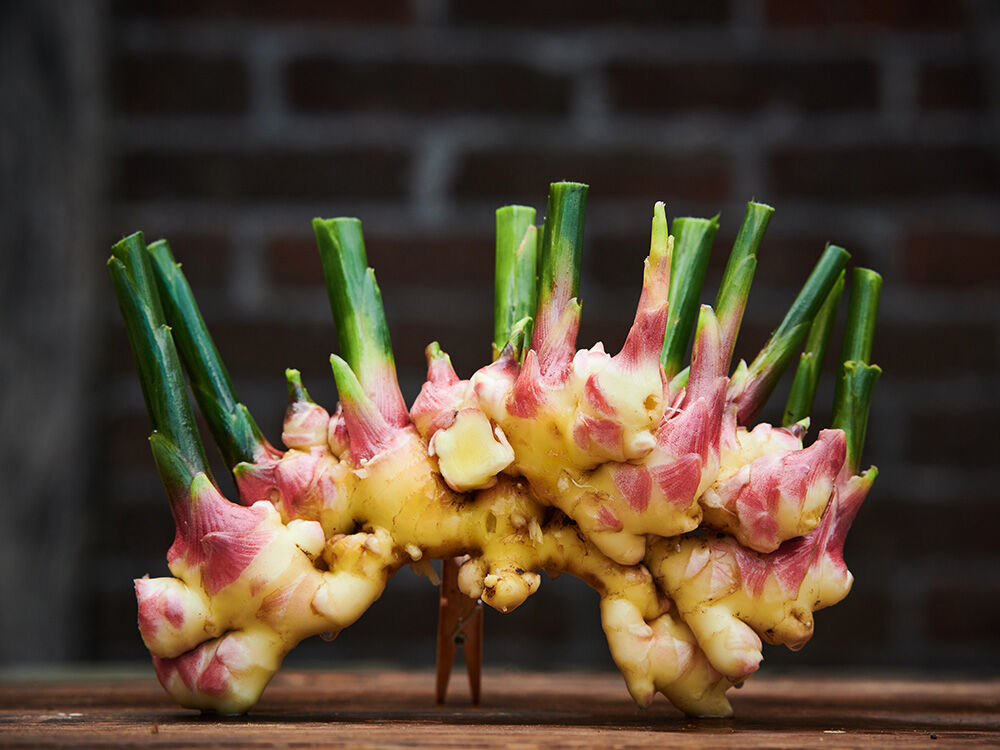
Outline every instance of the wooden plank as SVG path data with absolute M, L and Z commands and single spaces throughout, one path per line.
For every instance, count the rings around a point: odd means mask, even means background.
M 858 747 L 862 746 L 941 747 L 958 744 L 993 746 L 1000 744 L 1000 680 L 908 680 L 881 678 L 756 678 L 732 694 L 737 717 L 730 720 L 689 720 L 661 700 L 645 711 L 630 702 L 620 678 L 614 675 L 485 672 L 481 706 L 471 706 L 456 698 L 443 707 L 434 702 L 434 675 L 426 672 L 286 672 L 278 674 L 259 704 L 248 716 L 232 718 L 205 716 L 173 707 L 153 679 L 93 679 L 0 685 L 0 747 L 160 745 L 257 747 L 289 744 L 353 747 L 526 747 L 690 747 Z

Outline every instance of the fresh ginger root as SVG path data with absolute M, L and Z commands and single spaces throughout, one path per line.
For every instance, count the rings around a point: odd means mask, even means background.
M 684 621 L 692 629 L 714 667 L 733 681 L 740 681 L 756 671 L 762 658 L 761 639 L 798 650 L 810 639 L 813 629 L 813 612 L 839 602 L 850 590 L 852 579 L 843 561 L 842 548 L 847 532 L 877 473 L 874 469 L 863 475 L 838 478 L 836 495 L 819 526 L 807 535 L 786 542 L 775 551 L 765 555 L 746 548 L 731 536 L 661 539 L 651 545 L 646 563 L 661 589 L 675 602 Z
M 289 397 L 280 450 L 269 444 L 237 397 L 178 266 L 164 241 L 146 247 L 140 233 L 118 243 L 109 262 L 154 429 L 151 444 L 178 529 L 167 559 L 172 578 L 136 579 L 139 627 L 165 690 L 181 705 L 226 713 L 245 712 L 255 703 L 287 652 L 306 636 L 332 636 L 358 619 L 381 594 L 390 576 L 406 563 L 461 557 L 459 589 L 503 613 L 513 611 L 540 587 L 542 571 L 578 576 L 598 591 L 610 650 L 636 703 L 647 706 L 658 691 L 688 715 L 725 716 L 732 713 L 725 692 L 759 667 L 761 639 L 800 648 L 812 633 L 812 612 L 844 598 L 852 582 L 842 557 L 843 539 L 876 474 L 857 474 L 870 393 L 879 369 L 867 364 L 878 291 L 875 273 L 857 271 L 845 351 L 834 421 L 809 447 L 802 446 L 816 378 L 841 288 L 846 252 L 830 246 L 784 321 L 754 362 L 728 369 L 769 208 L 751 203 L 715 305 L 698 312 L 690 368 L 679 370 L 697 308 L 698 291 L 717 222 L 682 218 L 669 235 L 663 203 L 656 205 L 637 315 L 621 352 L 610 357 L 601 345 L 575 352 L 580 313 L 577 292 L 586 185 L 554 183 L 544 233 L 535 230 L 533 210 L 511 206 L 498 211 L 495 361 L 463 381 L 437 343 L 428 346 L 428 379 L 409 412 L 400 393 L 378 286 L 367 262 L 357 219 L 314 220 L 342 353 L 330 359 L 341 400 L 333 414 L 311 400 L 296 370 L 286 370 Z M 239 505 L 224 498 L 212 480 L 185 392 L 182 361 L 205 419 L 237 481 Z M 808 333 L 784 427 L 746 426 Z

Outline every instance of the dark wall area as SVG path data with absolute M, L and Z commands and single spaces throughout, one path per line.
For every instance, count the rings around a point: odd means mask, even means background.
M 326 359 L 337 346 L 309 221 L 313 216 L 356 215 L 364 221 L 369 256 L 382 287 L 404 392 L 411 401 L 423 380 L 423 347 L 438 339 L 466 377 L 490 355 L 494 207 L 515 201 L 543 209 L 548 181 L 571 178 L 591 184 L 584 262 L 582 344 L 621 345 L 638 296 L 653 201 L 665 200 L 669 216 L 722 214 L 704 300 L 711 301 L 746 202 L 753 197 L 777 207 L 765 242 L 738 354 L 750 358 L 779 320 L 827 240 L 841 244 L 886 279 L 874 358 L 885 370 L 874 399 L 866 456 L 882 472 L 846 547 L 856 587 L 845 603 L 818 615 L 816 637 L 797 655 L 771 648 L 764 663 L 982 669 L 1000 667 L 1000 445 L 996 426 L 1000 417 L 1000 14 L 992 2 L 721 0 L 702 2 L 553 2 L 517 5 L 469 0 L 285 1 L 118 0 L 78 3 L 85 31 L 43 42 L 69 21 L 57 3 L 14 2 L 4 12 L 4 39 L 28 41 L 22 50 L 4 46 L 4 217 L 3 447 L 3 583 L 20 616 L 0 615 L 0 662 L 143 658 L 130 579 L 163 572 L 173 528 L 146 442 L 148 422 L 104 263 L 111 242 L 136 229 L 168 238 L 189 277 L 240 393 L 275 442 L 285 404 L 283 368 L 298 367 L 315 398 L 331 408 L 336 398 Z M 486 618 L 487 664 L 593 667 L 611 665 L 600 631 L 596 595 L 566 578 L 550 581 L 515 614 Z M 437 593 L 407 571 L 393 580 L 381 602 L 334 643 L 306 643 L 289 659 L 323 665 L 362 660 L 432 664 Z M 814 425 L 829 421 L 833 364 L 831 356 Z M 49 94 L 49 105 L 25 110 L 24 82 Z M 34 308 L 46 311 L 55 339 L 29 327 Z M 43 639 L 33 622 L 63 622 Z M 67 365 L 38 352 L 73 353 Z M 39 519 L 73 519 L 69 529 Z

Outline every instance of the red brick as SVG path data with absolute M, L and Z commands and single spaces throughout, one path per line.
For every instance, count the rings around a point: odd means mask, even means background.
M 990 498 L 971 498 L 958 488 L 951 494 L 935 497 L 935 504 L 909 503 L 905 498 L 891 497 L 893 476 L 886 474 L 879 477 L 851 532 L 851 543 L 861 549 L 880 549 L 885 556 L 900 561 L 946 555 L 956 560 L 991 553 L 1000 564 L 1000 551 L 991 551 L 972 541 L 969 535 L 969 528 L 996 528 L 1000 521 L 1000 506 Z
M 589 246 L 583 256 L 582 276 L 590 283 L 603 285 L 633 286 L 638 294 L 642 282 L 643 262 L 649 252 L 649 232 L 635 234 L 592 236 L 588 238 Z
M 754 279 L 755 287 L 782 287 L 786 289 L 787 303 L 790 304 L 819 259 L 826 244 L 821 236 L 768 234 L 765 238 L 758 255 L 758 265 Z M 638 296 L 642 274 L 642 262 L 648 252 L 648 234 L 636 235 L 608 235 L 591 237 L 589 250 L 584 253 L 584 278 L 592 284 L 633 288 Z M 710 302 L 714 300 L 735 236 L 736 227 L 732 226 L 733 233 L 724 234 L 720 231 L 713 248 L 701 299 Z M 762 303 L 751 290 L 750 304 L 755 315 L 770 321 L 773 326 L 777 325 L 786 310 L 785 305 L 765 312 L 759 307 Z M 852 263 L 869 266 L 870 250 L 865 247 L 856 247 L 851 243 Z M 761 337 L 755 340 L 755 345 L 763 340 L 770 331 L 761 331 Z M 842 303 L 846 305 L 846 294 Z
M 749 113 L 776 106 L 811 112 L 842 110 L 872 110 L 878 105 L 878 71 L 871 61 L 790 62 L 738 60 L 661 65 L 633 62 L 613 62 L 608 69 L 613 104 L 622 111 L 643 114 L 687 113 L 693 110 Z
M 380 283 L 396 283 L 408 285 L 447 285 L 459 287 L 469 285 L 492 285 L 494 257 L 494 239 L 486 236 L 445 234 L 431 236 L 413 235 L 403 238 L 372 235 L 366 237 L 366 247 L 370 264 L 374 267 Z M 281 286 L 323 286 L 322 269 L 313 237 L 299 236 L 273 237 L 266 245 L 266 258 L 268 277 Z
M 767 0 L 765 13 L 768 22 L 777 26 L 799 27 L 814 26 L 820 27 L 829 26 L 864 29 L 876 28 L 933 29 L 959 26 L 964 20 L 965 14 L 963 4 L 959 2 L 942 2 L 938 0 Z
M 871 247 L 855 239 L 840 237 L 833 231 L 829 235 L 813 234 L 792 235 L 775 233 L 766 234 L 758 254 L 758 264 L 755 276 L 755 283 L 775 285 L 786 285 L 796 291 L 803 285 L 822 255 L 828 243 L 842 245 L 851 255 L 851 264 L 866 267 L 876 266 Z M 732 240 L 720 245 L 719 261 L 724 264 L 732 245 Z
M 324 282 L 321 262 L 314 238 L 310 236 L 283 236 L 270 238 L 265 245 L 265 266 L 267 279 L 279 286 L 304 286 L 323 287 Z
M 115 468 L 127 465 L 148 465 L 151 471 L 155 469 L 150 462 L 151 456 L 148 439 L 152 429 L 149 418 L 144 411 L 118 417 L 108 423 L 105 436 L 108 459 Z
M 579 590 L 583 586 L 567 576 L 554 583 L 544 578 L 541 590 L 519 607 L 516 616 L 503 615 L 489 608 L 485 608 L 484 664 L 532 664 L 542 668 L 555 668 L 566 659 L 565 645 L 576 638 L 587 644 L 602 644 L 598 616 L 582 621 L 577 616 L 582 592 L 588 613 L 595 611 L 598 600 Z M 399 580 L 365 613 L 364 626 L 346 628 L 337 637 L 337 650 L 356 658 L 372 658 L 428 668 L 433 666 L 434 650 L 427 639 L 435 630 L 438 603 L 434 588 L 425 581 Z M 329 647 L 316 638 L 304 642 L 289 655 L 291 663 L 306 667 L 328 657 Z M 574 656 L 576 666 L 614 669 L 606 649 L 586 648 Z M 405 580 L 412 577 L 407 570 L 398 575 Z M 462 667 L 459 659 L 455 669 Z
M 753 284 L 761 286 L 786 286 L 794 290 L 801 287 L 821 256 L 828 241 L 835 239 L 851 253 L 851 263 L 865 267 L 872 267 L 874 260 L 871 248 L 857 241 L 814 233 L 798 234 L 781 233 L 772 229 L 765 237 L 758 254 L 758 262 Z M 590 249 L 584 255 L 584 274 L 590 280 L 600 279 L 602 283 L 616 285 L 638 285 L 641 281 L 642 262 L 648 252 L 649 237 L 647 232 L 631 234 L 590 236 Z M 728 221 L 724 215 L 709 260 L 709 267 L 704 289 L 714 296 L 731 251 L 741 218 L 732 213 Z
M 208 327 L 224 363 L 235 378 L 240 375 L 274 375 L 279 377 L 284 367 L 306 368 L 312 362 L 324 362 L 337 345 L 332 318 L 330 324 L 242 320 L 208 320 Z M 135 368 L 125 332 L 116 322 L 115 329 L 109 337 L 110 345 L 108 366 L 111 372 L 129 377 L 135 375 Z M 134 444 L 135 425 L 145 417 L 136 415 L 134 425 L 130 420 L 123 425 L 130 431 L 121 441 L 122 447 Z
M 201 58 L 172 55 L 122 56 L 113 61 L 111 85 L 115 110 L 129 114 L 158 115 L 195 114 L 212 115 L 230 115 L 243 113 L 248 109 L 249 93 L 247 76 L 242 62 L 235 58 Z
M 176 260 L 182 265 L 182 269 L 197 298 L 200 290 L 214 290 L 227 284 L 231 271 L 229 264 L 231 253 L 231 243 L 225 235 L 169 232 L 166 236 Z M 147 243 L 160 237 L 147 234 Z
M 214 321 L 209 326 L 223 360 L 234 375 L 278 375 L 286 366 L 304 369 L 315 363 L 325 363 L 331 352 L 336 351 L 336 334 L 332 319 L 329 323 L 299 322 L 295 323 L 266 320 Z
M 542 72 L 515 63 L 477 63 L 351 62 L 323 59 L 295 60 L 289 67 L 287 82 L 290 100 L 295 107 L 308 112 L 336 112 L 355 111 L 439 115 L 470 113 L 533 115 L 562 115 L 568 111 L 570 102 L 569 82 L 566 76 Z
M 331 316 L 330 322 L 286 322 L 275 320 L 210 320 L 208 326 L 223 361 L 237 383 L 254 378 L 273 379 L 280 384 L 282 370 L 287 367 L 300 368 L 305 373 L 328 373 L 328 354 L 338 351 L 335 325 Z M 482 301 L 473 309 L 453 309 L 443 300 L 430 296 L 418 322 L 405 314 L 389 314 L 389 322 L 397 365 L 423 370 L 424 364 L 424 348 L 435 339 L 451 354 L 456 367 L 466 374 L 487 363 L 492 332 L 492 282 L 480 285 L 470 285 Z M 138 463 L 146 460 L 148 449 L 145 438 L 151 428 L 144 414 L 136 414 L 112 426 L 111 450 L 129 462 Z M 111 342 L 107 367 L 110 372 L 128 378 L 135 378 L 135 368 L 124 330 L 118 326 L 109 336 Z M 384 300 L 391 300 L 402 284 L 394 289 L 393 282 L 380 281 Z
M 593 627 L 594 621 L 585 625 L 574 618 L 574 597 L 570 586 L 573 579 L 568 575 L 555 582 L 544 576 L 539 593 L 528 598 L 518 609 L 518 613 L 514 618 L 490 608 L 484 608 L 484 630 L 491 635 L 484 640 L 487 645 L 495 636 L 508 641 L 504 659 L 498 658 L 496 663 L 515 663 L 525 648 L 538 643 L 546 652 L 559 651 L 581 629 Z M 585 641 L 591 643 L 601 643 L 598 633 L 594 633 L 595 639 Z M 594 597 L 593 606 L 598 606 Z M 487 655 L 486 664 L 491 661 Z
M 759 300 L 756 305 L 752 295 L 748 303 L 748 307 L 734 349 L 733 363 L 737 362 L 741 359 L 751 362 L 765 344 L 772 332 L 776 329 L 795 297 L 794 291 L 787 295 L 785 304 L 777 304 L 765 309 Z M 776 395 L 771 397 L 774 402 L 780 401 L 787 396 L 787 390 L 779 386 L 775 391 Z M 755 421 L 768 421 L 759 418 Z
M 907 233 L 903 241 L 904 265 L 906 277 L 917 284 L 939 287 L 945 285 L 960 287 L 997 285 L 1000 281 L 1000 233 L 955 230 L 943 231 L 936 229 L 914 229 Z
M 275 321 L 215 321 L 209 326 L 223 359 L 236 381 L 257 376 L 280 379 L 284 367 L 294 367 L 311 372 L 328 372 L 326 363 L 330 353 L 337 351 L 336 331 L 331 317 L 330 323 L 308 322 L 287 323 Z M 413 321 L 404 316 L 388 316 L 396 360 L 400 366 L 423 368 L 424 349 L 432 340 L 438 340 L 447 351 L 466 366 L 478 367 L 486 363 L 492 328 L 490 320 L 492 304 L 484 288 L 483 302 L 479 310 L 448 310 L 439 303 L 429 303 L 429 311 L 440 311 L 440 322 Z M 391 290 L 382 283 L 383 299 L 391 299 Z
M 1000 364 L 996 328 L 988 323 L 966 323 L 958 325 L 943 323 L 900 323 L 881 320 L 877 326 L 872 359 L 883 368 L 884 376 L 894 380 L 936 378 L 969 374 L 992 374 Z M 941 342 L 948 342 L 944 348 Z
M 213 292 L 228 283 L 230 271 L 229 265 L 232 247 L 227 235 L 210 232 L 203 233 L 184 229 L 177 232 L 175 223 L 162 225 L 151 222 L 142 227 L 147 244 L 162 239 L 167 239 L 177 261 L 182 264 L 183 270 L 197 297 L 201 294 Z M 128 234 L 140 227 L 126 225 L 119 217 L 109 224 L 109 231 L 103 233 L 99 245 L 102 251 L 107 250 L 127 233 L 119 230 L 126 229 Z
M 613 354 L 617 353 L 623 345 L 631 324 L 631 320 L 634 313 L 634 302 L 623 305 L 618 312 L 616 319 L 601 318 L 596 315 L 593 309 L 589 308 L 586 299 L 584 298 L 581 324 L 578 339 L 578 347 L 583 348 L 589 348 L 599 341 L 603 343 L 606 351 Z
M 676 0 L 653 2 L 646 0 L 621 0 L 611 3 L 599 0 L 552 0 L 532 5 L 529 10 L 487 0 L 452 0 L 450 14 L 455 22 L 511 26 L 521 25 L 530 26 L 638 25 L 643 26 L 662 25 L 721 24 L 728 19 L 728 3 L 723 0 L 702 0 L 698 2 L 683 2 Z
M 847 598 L 830 608 L 815 613 L 814 637 L 803 652 L 790 652 L 785 649 L 779 651 L 787 653 L 787 663 L 801 665 L 800 655 L 810 660 L 814 659 L 826 663 L 843 664 L 846 640 L 853 646 L 886 643 L 891 639 L 891 623 L 893 616 L 888 592 L 876 585 L 871 584 L 867 579 L 863 579 L 853 587 Z M 849 556 L 848 565 L 852 564 Z
M 848 237 L 838 237 L 835 230 L 826 235 L 810 231 L 803 234 L 792 234 L 773 230 L 766 234 L 758 253 L 758 262 L 754 277 L 754 286 L 787 287 L 793 296 L 802 287 L 829 243 L 842 245 L 851 255 L 851 264 L 872 268 L 874 261 L 871 247 Z M 734 223 L 725 223 L 717 236 L 710 260 L 706 288 L 715 293 L 732 248 L 739 227 Z
M 649 251 L 649 233 L 646 231 L 626 234 L 602 235 L 590 235 L 587 239 L 588 246 L 583 254 L 583 267 L 582 274 L 586 283 L 606 287 L 618 287 L 633 288 L 637 296 L 642 284 L 643 262 Z M 721 239 L 717 237 L 710 260 L 723 265 L 728 248 Z
M 691 152 L 671 154 L 634 150 L 608 151 L 558 151 L 513 150 L 470 152 L 463 161 L 456 180 L 455 193 L 457 197 L 545 205 L 545 186 L 555 179 L 583 179 L 592 185 L 587 201 L 614 199 L 636 199 L 651 206 L 656 200 L 670 200 L 675 197 L 691 200 L 721 201 L 729 191 L 731 177 L 728 159 L 719 152 Z
M 153 552 L 164 557 L 174 538 L 175 528 L 166 496 L 156 477 L 154 464 L 150 453 L 147 457 L 147 468 L 150 479 L 150 496 L 146 502 L 133 498 L 122 504 L 110 504 L 103 509 L 98 530 L 98 542 L 102 550 L 111 551 L 117 556 L 127 555 L 133 559 L 141 559 Z M 133 570 L 131 577 L 137 577 L 148 572 L 153 573 L 160 571 Z M 149 454 L 148 442 L 143 440 L 143 444 Z
M 907 434 L 907 457 L 916 464 L 960 468 L 993 467 L 1000 450 L 1000 433 L 996 430 L 1000 414 L 994 409 L 985 408 L 975 411 L 942 411 L 947 405 L 943 404 L 940 411 L 923 411 L 909 416 Z
M 109 374 L 115 375 L 120 374 L 135 376 L 135 368 L 125 329 L 122 323 L 117 305 L 109 302 L 108 309 L 113 316 L 109 332 L 106 338 L 107 346 L 104 355 L 104 365 Z M 112 294 L 109 283 L 107 293 Z
M 242 0 L 115 0 L 113 7 L 114 16 L 131 18 L 144 16 L 162 19 L 246 19 L 277 22 L 303 20 L 353 24 L 370 23 L 407 23 L 413 18 L 410 0 L 367 0 L 363 3 L 325 0 L 256 0 L 249 2 Z
M 364 627 L 347 627 L 337 636 L 338 648 L 343 648 L 345 654 L 364 655 L 373 658 L 385 649 L 396 655 L 396 660 L 409 662 L 406 645 L 411 633 L 419 633 L 423 636 L 434 631 L 437 621 L 438 601 L 434 587 L 424 580 L 423 585 L 389 587 L 383 596 L 378 599 L 366 613 Z M 398 615 L 403 612 L 407 613 L 403 619 Z
M 137 609 L 132 579 L 140 576 L 146 572 L 129 568 L 120 570 L 119 584 L 113 592 L 91 593 L 93 598 L 90 603 L 92 607 L 91 624 L 94 635 L 91 645 L 94 657 L 108 659 L 148 659 L 148 653 L 144 647 L 136 625 Z M 149 572 L 154 575 L 167 573 L 165 564 L 161 569 Z
M 581 346 L 589 346 L 599 340 L 603 342 L 607 350 L 617 352 L 622 345 L 631 324 L 639 294 L 639 287 L 637 282 L 634 295 L 619 296 L 613 310 L 599 317 L 588 307 L 586 297 L 583 301 L 583 313 L 579 341 Z M 776 328 L 795 296 L 794 290 L 790 290 L 784 303 L 764 310 L 760 301 L 751 297 L 748 313 L 742 325 L 735 349 L 733 362 L 742 358 L 749 362 L 753 359 L 767 340 L 772 331 Z M 701 298 L 708 303 L 713 302 L 716 286 L 707 284 Z M 782 401 L 787 394 L 787 388 L 779 386 L 771 402 Z M 833 373 L 833 356 L 829 355 L 825 361 L 824 370 Z M 690 351 L 683 362 L 689 363 Z
M 438 341 L 451 358 L 456 371 L 466 377 L 479 368 L 489 363 L 492 337 L 492 298 L 489 290 L 483 289 L 482 302 L 476 309 L 448 309 L 439 302 L 434 304 L 436 322 L 417 322 L 404 319 L 390 321 L 393 334 L 393 342 L 397 363 L 401 366 L 424 369 L 425 348 L 432 341 Z
M 455 288 L 487 286 L 492 290 L 495 258 L 495 240 L 492 236 L 467 234 L 445 235 L 417 235 L 404 238 L 374 237 L 368 247 L 370 263 L 375 264 L 380 279 L 397 284 L 450 286 Z
M 588 240 L 589 246 L 583 257 L 583 276 L 592 284 L 599 284 L 603 286 L 615 286 L 634 287 L 637 293 L 641 285 L 643 262 L 649 251 L 649 237 L 648 232 L 630 234 L 589 236 Z M 713 268 L 721 269 L 724 265 L 732 240 L 723 236 L 717 235 L 710 257 L 710 269 L 705 288 L 709 288 L 709 279 Z
M 1000 592 L 993 588 L 957 583 L 946 587 L 938 588 L 929 593 L 926 603 L 927 629 L 933 638 L 967 643 L 972 642 L 994 646 L 1000 645 L 1000 629 L 996 626 L 1000 618 Z M 994 579 L 996 566 L 991 570 L 970 570 L 968 580 L 990 581 Z
M 979 373 L 989 371 L 988 363 L 996 360 L 995 349 L 990 348 L 985 355 L 963 348 L 958 360 L 962 364 L 955 368 L 945 362 L 932 365 L 918 355 L 923 349 L 912 344 L 915 338 L 923 348 L 933 335 L 948 335 L 944 326 L 930 330 L 927 339 L 912 331 L 900 336 L 896 345 L 896 332 L 900 327 L 880 322 L 876 333 L 873 361 L 884 369 L 882 380 L 876 387 L 876 401 L 880 390 L 891 386 L 889 381 L 963 374 L 968 371 Z M 786 287 L 782 294 L 769 296 L 770 302 L 752 293 L 734 350 L 733 363 L 743 358 L 749 363 L 758 353 L 783 318 L 798 292 L 796 287 Z M 591 338 L 581 337 L 581 341 L 604 340 L 609 350 L 623 342 L 638 295 L 638 287 L 635 298 L 622 302 L 617 319 L 610 321 L 596 321 L 589 317 L 585 304 L 583 326 Z M 786 373 L 787 382 L 780 383 L 767 405 L 776 413 L 760 417 L 755 421 L 772 421 L 781 417 L 780 411 L 790 387 L 790 378 L 797 361 L 797 354 Z M 843 330 L 842 320 L 835 328 L 823 364 L 823 372 L 831 378 L 835 374 Z M 818 402 L 813 412 L 814 425 L 829 425 L 830 405 Z M 718 278 L 706 280 L 701 300 L 712 305 L 718 288 Z M 846 292 L 841 302 L 841 319 L 846 309 L 848 297 Z
M 267 152 L 250 152 L 246 153 L 185 151 L 180 152 L 144 151 L 132 152 L 122 157 L 118 174 L 118 197 L 127 200 L 144 200 L 178 198 L 232 200 L 279 199 L 329 199 L 402 198 L 406 194 L 409 156 L 403 151 L 346 149 L 341 151 Z
M 376 236 L 365 239 L 369 262 L 375 268 L 383 298 L 391 308 L 393 300 L 420 287 L 427 289 L 419 321 L 410 318 L 405 309 L 389 318 L 397 366 L 423 371 L 425 346 L 436 339 L 448 351 L 457 370 L 467 375 L 487 362 L 488 346 L 492 335 L 493 239 L 462 235 L 441 237 L 417 236 L 404 239 Z M 322 268 L 313 241 L 303 237 L 276 237 L 268 243 L 265 257 L 270 278 L 280 286 L 323 288 Z M 297 362 L 314 361 L 333 344 L 322 344 L 322 332 L 308 337 L 321 340 L 296 348 L 296 352 L 269 355 L 273 366 L 288 364 L 279 357 L 298 356 Z M 437 286 L 460 289 L 479 301 L 474 309 L 454 309 L 449 298 L 436 297 L 431 290 Z M 223 335 L 243 341 L 254 334 L 241 325 L 228 326 Z M 269 341 L 287 334 L 279 332 L 265 334 Z M 247 344 L 235 344 L 236 349 L 243 349 Z
M 102 461 L 114 468 L 109 474 L 120 473 L 123 468 L 135 468 L 143 472 L 150 478 L 149 487 L 143 493 L 142 498 L 157 504 L 166 501 L 161 486 L 158 481 L 148 438 L 153 429 L 146 412 L 142 411 L 124 414 L 107 421 L 102 427 Z M 200 412 L 199 406 L 189 392 L 188 397 L 194 414 L 198 431 L 205 447 L 210 469 L 226 496 L 234 499 L 236 495 L 229 474 L 229 467 L 224 464 L 209 429 Z M 265 408 L 253 409 L 254 415 L 267 436 L 277 438 L 280 434 L 280 425 L 285 405 L 280 374 L 281 368 L 275 363 L 273 380 L 277 402 L 268 403 Z M 135 504 L 136 498 L 117 498 L 127 505 Z M 135 377 L 134 367 L 131 373 L 124 373 L 126 377 Z M 235 373 L 239 382 L 241 373 Z
M 922 108 L 928 110 L 969 110 L 983 112 L 988 108 L 988 99 L 984 65 L 971 63 L 936 63 L 925 65 L 920 72 L 919 87 L 919 101 Z
M 631 323 L 641 284 L 642 252 L 622 245 L 622 250 L 617 250 L 591 263 L 593 270 L 587 270 L 586 277 L 591 287 L 604 285 L 606 281 L 614 287 L 614 300 L 606 300 L 611 309 L 605 308 L 604 316 L 598 317 L 593 309 L 588 309 L 585 298 L 580 340 L 581 345 L 589 345 L 597 340 L 603 341 L 610 352 L 620 347 Z M 736 358 L 752 359 L 778 324 L 792 302 L 802 277 L 794 286 L 790 286 L 776 303 L 766 308 L 763 300 L 751 294 L 748 310 L 737 344 Z M 714 300 L 721 274 L 715 274 L 706 279 L 701 296 L 702 301 L 710 303 Z M 594 247 L 617 247 L 617 243 L 611 245 L 606 238 L 595 238 Z M 617 266 L 614 258 L 631 256 L 626 268 Z M 718 243 L 716 250 L 723 257 L 728 250 L 724 244 Z M 832 356 L 825 364 L 832 374 Z M 625 292 L 624 288 L 631 288 L 632 292 Z
M 800 148 L 780 149 L 770 159 L 773 188 L 777 194 L 846 201 L 886 198 L 918 198 L 935 197 L 945 194 L 980 194 L 996 196 L 1000 193 L 1000 166 L 996 155 L 991 150 L 972 147 L 917 147 L 886 146 L 882 147 L 819 150 Z

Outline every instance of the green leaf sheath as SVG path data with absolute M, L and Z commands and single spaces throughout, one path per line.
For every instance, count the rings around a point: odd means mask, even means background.
M 872 390 L 881 372 L 878 366 L 870 364 L 874 335 L 874 330 L 883 278 L 871 269 L 856 268 L 853 273 L 850 299 L 845 333 L 841 356 L 842 362 L 834 396 L 833 427 L 843 429 L 847 437 L 848 463 L 854 474 L 858 471 L 866 435 L 867 422 Z
M 725 269 L 715 305 L 715 309 L 721 332 L 721 355 L 723 359 L 723 370 L 728 372 L 733 350 L 737 339 L 757 264 L 757 253 L 774 211 L 770 206 L 755 202 L 749 202 L 739 231 Z
M 577 295 L 579 287 L 585 212 L 588 186 L 582 183 L 558 182 L 550 185 L 545 223 L 545 231 L 540 260 L 539 298 L 548 296 L 558 287 L 567 289 L 570 297 Z
M 546 332 L 550 330 L 563 312 L 569 300 L 578 296 L 586 204 L 588 185 L 571 182 L 557 182 L 550 185 L 543 235 L 538 261 L 538 273 L 537 312 L 535 316 L 535 331 L 532 346 L 537 349 Z
M 242 462 L 253 462 L 269 451 L 270 447 L 246 407 L 239 401 L 232 381 L 204 321 L 190 287 L 167 242 L 160 240 L 149 245 L 148 250 L 153 261 L 152 265 L 157 288 L 182 361 L 188 373 L 196 400 L 227 465 L 231 468 Z
M 298 402 L 315 403 L 302 383 L 300 370 L 288 368 L 285 372 L 289 402 Z
M 187 387 L 170 328 L 166 325 L 154 282 L 152 269 L 142 233 L 136 233 L 125 238 L 113 246 L 108 266 L 135 360 L 143 395 L 154 431 L 152 445 L 161 477 L 173 505 L 186 500 L 190 476 L 200 472 L 212 476 L 187 395 Z
M 330 355 L 330 363 L 338 391 L 338 395 L 345 408 L 353 408 L 368 411 L 374 410 L 374 406 L 349 363 L 336 355 Z
M 795 375 L 783 418 L 782 426 L 789 426 L 809 416 L 814 400 L 823 363 L 842 294 L 844 285 L 844 272 L 842 271 L 812 323 Z
M 767 400 L 790 361 L 807 336 L 813 320 L 839 277 L 850 256 L 843 248 L 829 244 L 781 323 L 748 368 L 746 386 L 736 401 L 738 408 L 737 420 L 740 425 L 748 424 Z
M 370 458 L 382 450 L 396 431 L 396 427 L 386 421 L 376 405 L 370 398 L 351 367 L 347 362 L 336 355 L 331 355 L 330 362 L 347 426 L 348 437 L 353 458 L 359 462 Z
M 532 317 L 524 317 L 513 324 L 509 335 L 508 342 L 514 352 L 522 351 L 524 347 L 528 344 L 530 338 L 533 321 Z
M 373 269 L 368 267 L 361 222 L 354 218 L 315 219 L 313 226 L 320 253 L 324 276 L 337 331 L 341 355 L 353 370 L 366 393 L 390 425 L 403 426 L 408 422 L 407 411 L 399 390 L 390 338 L 380 292 Z
M 719 225 L 717 216 L 710 219 L 682 217 L 673 220 L 674 245 L 670 277 L 668 315 L 665 338 L 661 354 L 661 360 L 668 379 L 674 377 L 681 370 L 697 314 L 700 294 L 704 281 L 712 246 Z
M 849 361 L 842 364 L 839 382 L 838 395 L 834 408 L 832 427 L 844 430 L 847 441 L 847 458 L 848 466 L 853 474 L 857 474 L 866 437 L 867 424 L 872 392 L 882 370 L 878 366 L 855 361 Z
M 442 350 L 438 341 L 432 341 L 428 346 L 426 352 L 427 356 L 432 359 L 437 359 L 446 358 L 450 364 L 450 356 Z
M 841 360 L 846 361 L 858 361 L 866 364 L 870 363 L 874 335 L 874 331 L 882 284 L 882 277 L 874 271 L 864 268 L 854 268 L 852 276 L 852 283 Z
M 513 325 L 525 317 L 533 315 L 537 304 L 537 230 L 534 225 L 536 210 L 527 206 L 511 205 L 496 210 L 496 226 L 494 320 L 493 354 L 495 358 L 508 342 Z
M 336 324 L 341 354 L 362 381 L 362 370 L 385 361 L 393 362 L 391 343 L 378 287 L 369 271 L 360 220 L 350 218 L 321 219 L 314 218 L 313 226 L 320 252 L 325 281 Z
M 176 444 L 154 430 L 149 439 L 150 445 L 156 466 L 178 528 L 187 522 L 185 510 L 190 504 L 192 497 L 191 487 L 194 477 L 200 473 L 181 455 L 181 450 Z
M 665 259 L 668 253 L 669 233 L 665 205 L 661 200 L 654 204 L 654 213 L 651 225 L 650 246 L 649 261 L 652 266 Z

